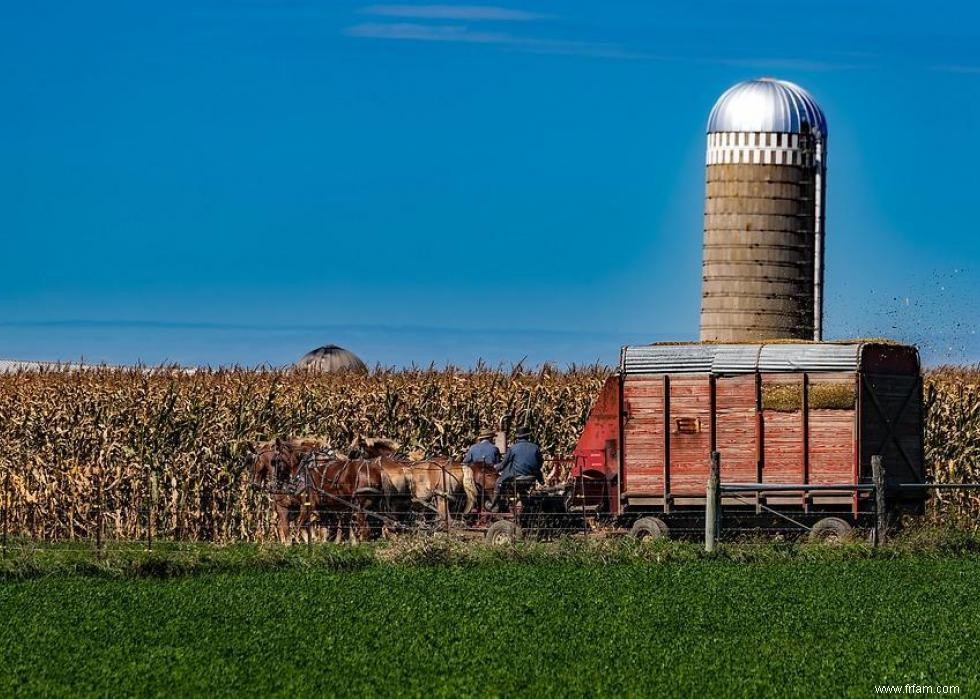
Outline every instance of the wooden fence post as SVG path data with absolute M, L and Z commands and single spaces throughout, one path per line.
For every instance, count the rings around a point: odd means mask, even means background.
M 104 464 L 100 463 L 97 481 L 96 506 L 96 549 L 97 557 L 101 558 L 103 550 L 103 510 Z
M 5 558 L 8 545 L 9 516 L 10 500 L 10 471 L 9 466 L 6 470 L 4 481 L 4 487 L 2 495 L 3 499 L 2 545 L 3 555 Z
M 710 553 L 715 552 L 719 529 L 720 495 L 720 453 L 716 451 L 711 451 L 709 474 L 706 489 L 705 534 L 705 552 Z
M 143 464 L 146 471 L 146 505 L 147 509 L 146 516 L 146 536 L 147 550 L 152 550 L 153 542 L 153 515 L 155 508 L 156 485 L 154 475 L 149 465 Z
M 875 520 L 874 545 L 877 546 L 885 541 L 888 522 L 887 521 L 887 513 L 885 483 L 885 477 L 881 455 L 873 455 L 871 458 L 872 474 L 875 490 Z
M 313 502 L 307 490 L 306 496 L 307 518 L 306 523 L 307 549 L 308 555 L 312 555 L 313 549 L 313 519 L 316 515 L 316 510 L 313 509 Z

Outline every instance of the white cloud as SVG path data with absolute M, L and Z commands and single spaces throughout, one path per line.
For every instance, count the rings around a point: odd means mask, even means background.
M 707 58 L 679 55 L 672 56 L 631 49 L 618 44 L 545 38 L 521 35 L 508 32 L 474 30 L 464 24 L 445 24 L 370 22 L 347 27 L 343 32 L 349 36 L 368 39 L 482 44 L 519 52 L 555 55 L 567 55 L 624 60 L 669 61 L 703 64 L 740 66 L 769 70 L 793 70 L 816 71 L 842 70 L 860 68 L 855 64 L 792 58 L 735 58 L 717 57 Z M 940 69 L 972 72 L 969 67 L 945 67 Z
M 756 68 L 764 70 L 795 70 L 818 72 L 825 71 L 854 69 L 861 66 L 849 61 L 849 63 L 795 58 L 785 58 L 775 57 L 771 58 L 758 57 L 754 58 L 729 58 L 713 59 L 707 62 L 726 65 Z
M 464 25 L 434 25 L 415 23 L 365 23 L 345 28 L 344 33 L 352 37 L 374 39 L 487 44 L 531 53 L 573 55 L 632 60 L 661 60 L 661 57 L 652 54 L 631 51 L 614 44 L 559 40 L 520 36 L 504 32 L 474 31 Z
M 548 18 L 550 16 L 526 11 L 494 6 L 472 5 L 372 5 L 362 9 L 361 13 L 378 16 L 417 19 L 463 20 L 474 21 L 529 21 Z
M 472 32 L 466 26 L 452 25 L 430 25 L 411 23 L 365 23 L 346 28 L 345 33 L 350 36 L 361 38 L 399 40 L 505 44 L 513 43 L 515 38 L 505 33 L 485 32 Z
M 952 65 L 938 65 L 933 67 L 933 70 L 943 72 L 963 74 L 980 74 L 980 66 L 950 64 Z

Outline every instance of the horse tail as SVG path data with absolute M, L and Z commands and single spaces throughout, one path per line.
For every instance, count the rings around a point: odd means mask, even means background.
M 464 492 L 466 496 L 466 503 L 462 514 L 468 514 L 472 511 L 476 504 L 479 496 L 477 487 L 472 468 L 469 464 L 464 463 L 461 467 L 462 471 L 462 483 Z

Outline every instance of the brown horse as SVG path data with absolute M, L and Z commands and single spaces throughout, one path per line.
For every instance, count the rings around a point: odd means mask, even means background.
M 339 459 L 329 454 L 315 451 L 308 454 L 299 466 L 296 478 L 297 492 L 302 501 L 297 518 L 299 528 L 312 526 L 315 520 L 318 527 L 337 528 L 338 540 L 346 529 L 350 531 L 352 540 L 374 538 L 386 531 L 403 528 L 420 509 L 423 514 L 435 514 L 435 525 L 450 524 L 452 516 L 465 516 L 482 506 L 481 498 L 495 487 L 498 474 L 492 466 L 484 464 L 465 464 L 434 459 L 418 462 L 408 462 L 386 457 L 371 459 Z
M 461 464 L 461 466 L 467 466 L 471 469 L 473 476 L 473 480 L 476 487 L 477 498 L 476 505 L 478 510 L 482 512 L 487 506 L 494 492 L 500 473 L 494 465 L 481 462 L 466 464 Z M 466 510 L 467 514 L 472 512 L 472 505 Z
M 362 436 L 355 439 L 349 447 L 347 456 L 336 455 L 325 439 L 313 437 L 283 438 L 255 443 L 249 457 L 252 467 L 252 478 L 255 483 L 266 488 L 271 496 L 277 517 L 277 534 L 280 541 L 287 544 L 290 540 L 290 521 L 299 520 L 300 532 L 312 513 L 303 510 L 305 506 L 309 510 L 304 484 L 299 481 L 300 465 L 305 457 L 312 452 L 318 452 L 318 461 L 342 460 L 359 457 L 366 458 L 389 456 L 397 451 L 400 445 L 396 441 L 383 438 Z M 328 537 L 335 524 L 338 538 L 342 536 L 341 520 L 346 519 L 340 511 L 350 514 L 349 509 L 331 507 L 329 512 L 324 512 L 319 523 Z
M 375 461 L 382 473 L 380 501 L 392 517 L 403 523 L 410 513 L 421 511 L 436 516 L 436 524 L 445 523 L 449 525 L 453 516 L 465 516 L 482 507 L 483 494 L 493 490 L 499 473 L 491 466 L 484 464 L 465 464 L 447 459 L 435 458 L 418 461 L 406 461 L 383 457 Z
M 393 457 L 402 446 L 398 441 L 385 438 L 358 436 L 351 443 L 348 449 L 348 457 L 352 459 L 368 459 L 380 457 Z
M 256 443 L 248 457 L 251 464 L 251 476 L 254 484 L 267 490 L 272 500 L 277 518 L 277 532 L 279 540 L 284 543 L 288 543 L 290 538 L 289 527 L 291 516 L 298 516 L 302 503 L 294 483 L 300 462 L 307 454 L 317 449 L 327 449 L 326 441 L 314 438 L 305 438 L 285 439 L 278 439 Z
M 429 459 L 413 462 L 394 459 L 397 441 L 375 438 L 360 438 L 351 445 L 350 456 L 363 455 L 368 458 L 346 458 L 323 446 L 323 441 L 305 438 L 258 443 L 255 448 L 252 475 L 257 483 L 272 483 L 269 489 L 277 514 L 279 540 L 288 543 L 291 518 L 300 531 L 315 523 L 329 535 L 335 528 L 338 541 L 348 529 L 354 538 L 370 538 L 385 529 L 400 527 L 414 510 L 438 515 L 437 523 L 448 522 L 452 516 L 464 516 L 481 507 L 486 494 L 493 491 L 498 475 L 492 466 L 484 464 L 464 464 L 447 459 Z
M 385 522 L 391 523 L 389 499 L 391 493 L 387 478 L 378 464 L 379 459 L 358 459 L 338 458 L 330 452 L 314 451 L 306 455 L 299 465 L 295 479 L 298 495 L 302 500 L 297 519 L 297 527 L 311 526 L 315 520 L 318 526 L 329 530 L 336 526 L 338 539 L 342 538 L 344 529 L 349 529 L 352 540 L 371 538 Z

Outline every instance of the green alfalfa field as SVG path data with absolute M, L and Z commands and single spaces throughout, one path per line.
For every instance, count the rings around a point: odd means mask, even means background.
M 100 560 L 72 549 L 8 557 L 0 586 L 0 694 L 28 696 L 237 695 L 412 696 L 873 696 L 880 685 L 953 686 L 965 697 L 980 691 L 980 540 L 958 534 L 921 543 L 899 541 L 877 550 L 859 542 L 836 547 L 787 542 L 729 544 L 709 557 L 693 542 L 520 544 L 502 549 L 424 540 L 365 546 L 272 547 L 249 544 L 215 549 L 193 544 L 152 553 L 116 550 Z

